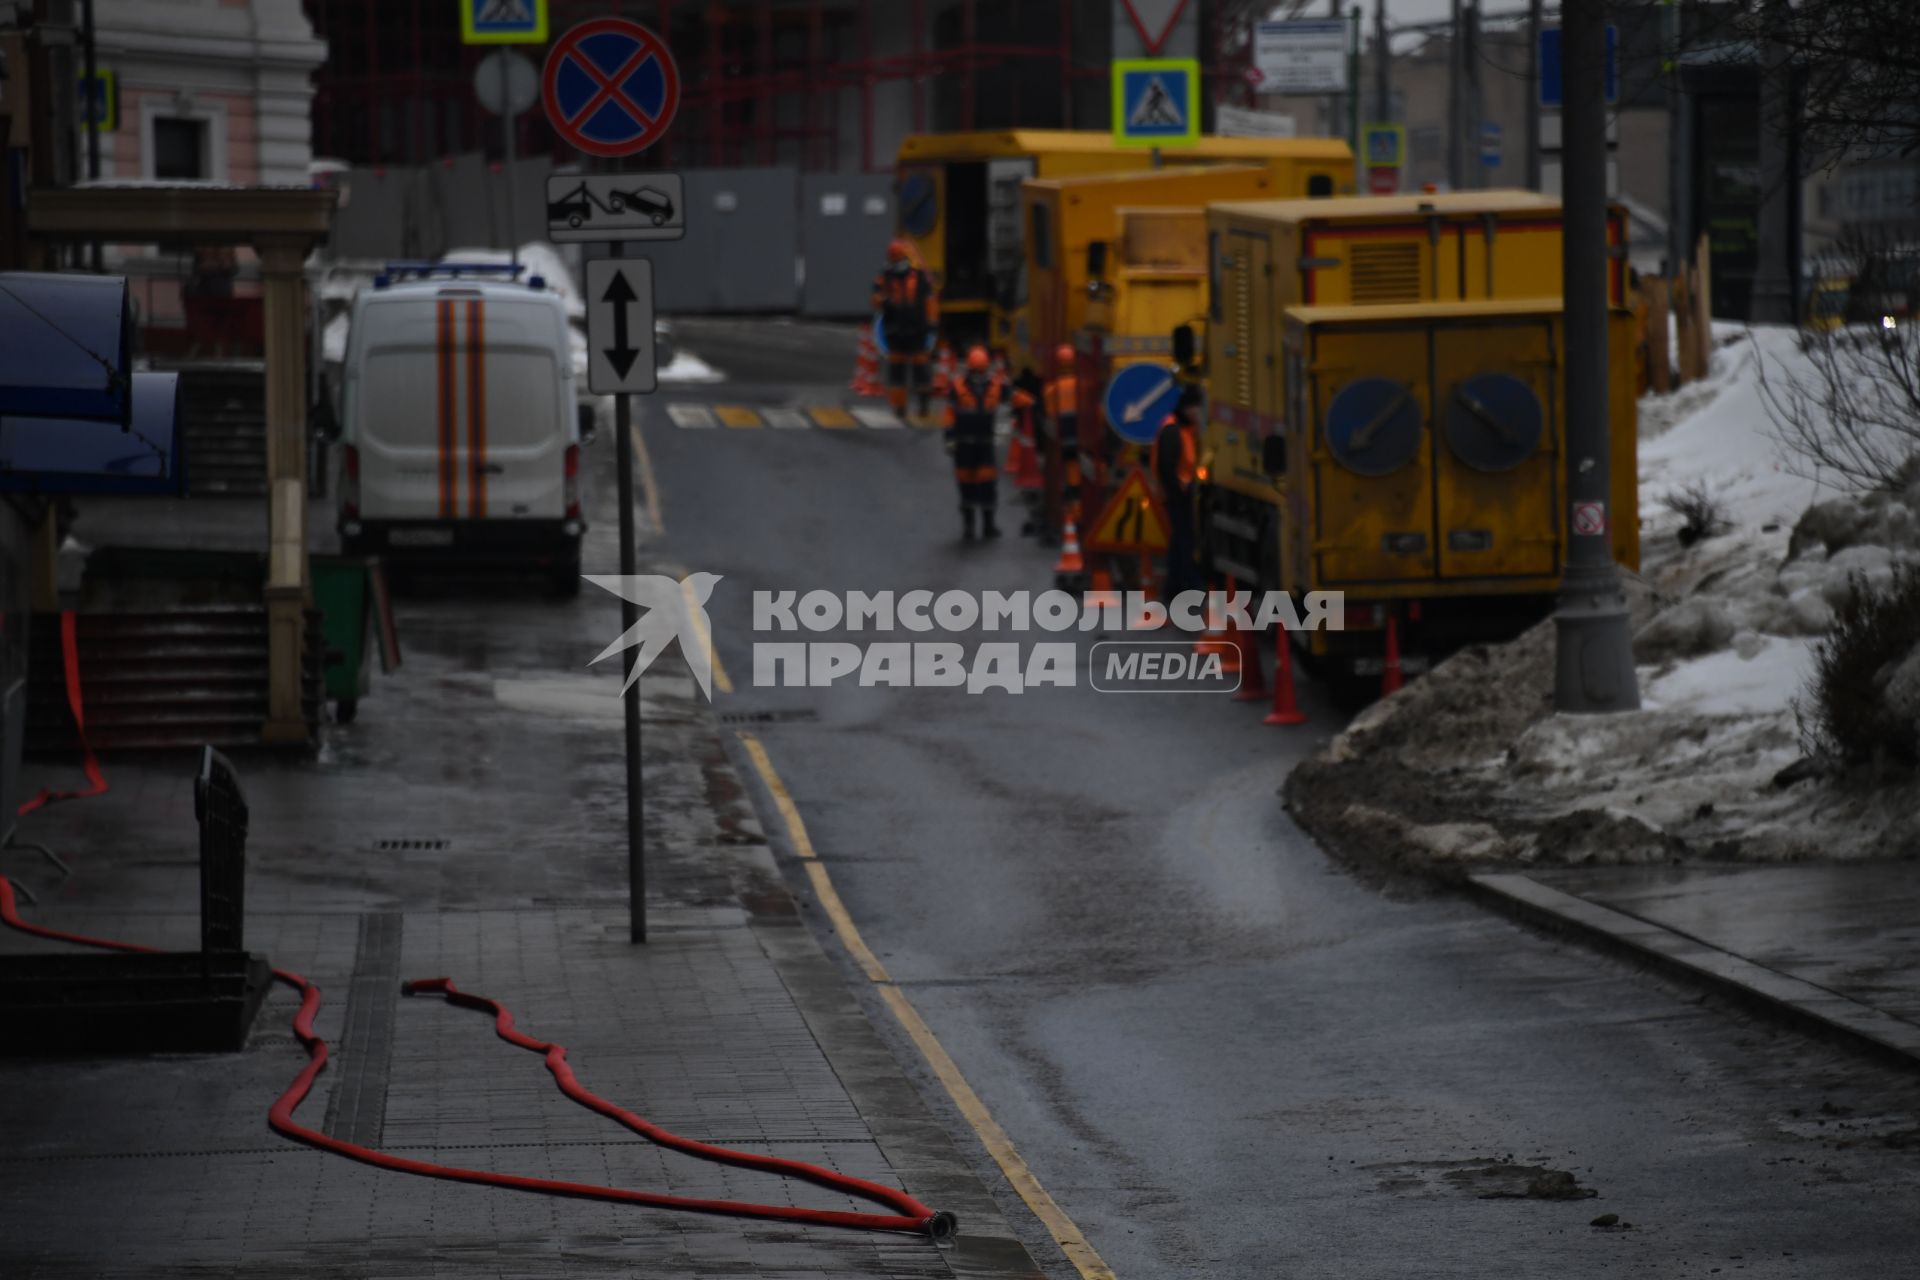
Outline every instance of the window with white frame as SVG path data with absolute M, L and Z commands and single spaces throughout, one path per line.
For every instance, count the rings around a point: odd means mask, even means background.
M 207 181 L 212 178 L 208 120 L 173 116 L 157 116 L 153 122 L 152 176 L 157 179 L 194 182 Z

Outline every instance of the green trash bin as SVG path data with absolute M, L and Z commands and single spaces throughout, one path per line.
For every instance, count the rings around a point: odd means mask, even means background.
M 366 557 L 313 555 L 309 558 L 314 605 L 321 611 L 325 653 L 325 693 L 334 703 L 338 723 L 351 723 L 357 713 L 358 700 L 370 690 L 371 638 L 373 620 L 371 580 L 376 562 Z

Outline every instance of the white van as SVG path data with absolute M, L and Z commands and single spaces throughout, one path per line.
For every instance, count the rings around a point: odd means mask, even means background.
M 593 436 L 593 408 L 577 403 L 568 324 L 562 297 L 536 276 L 520 284 L 510 268 L 445 264 L 390 268 L 355 299 L 343 372 L 341 428 L 342 458 L 338 527 L 347 554 L 382 554 L 404 571 L 412 565 L 464 562 L 477 568 L 530 570 L 544 575 L 558 594 L 577 593 L 585 521 L 581 490 L 581 446 Z

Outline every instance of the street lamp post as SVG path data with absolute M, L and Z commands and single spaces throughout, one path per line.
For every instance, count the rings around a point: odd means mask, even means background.
M 1568 549 L 1556 620 L 1555 707 L 1562 712 L 1600 712 L 1638 709 L 1639 697 L 1624 590 L 1611 551 L 1610 481 L 1608 335 L 1608 270 L 1604 71 L 1605 65 L 1605 0 L 1564 0 L 1561 11 L 1563 51 L 1563 286 L 1567 449 Z

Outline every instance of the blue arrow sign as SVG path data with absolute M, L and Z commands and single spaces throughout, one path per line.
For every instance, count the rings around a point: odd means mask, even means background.
M 1104 399 L 1105 416 L 1111 428 L 1124 439 L 1134 444 L 1150 445 L 1177 404 L 1180 388 L 1172 371 L 1163 366 L 1151 364 L 1137 364 L 1122 368 L 1109 380 Z
M 1557 27 L 1543 27 L 1539 34 L 1539 104 L 1543 107 L 1558 108 L 1563 106 L 1563 91 L 1561 29 Z M 1618 28 L 1610 23 L 1606 28 L 1605 81 L 1605 100 L 1608 105 L 1616 105 L 1618 98 L 1618 61 L 1617 56 Z

